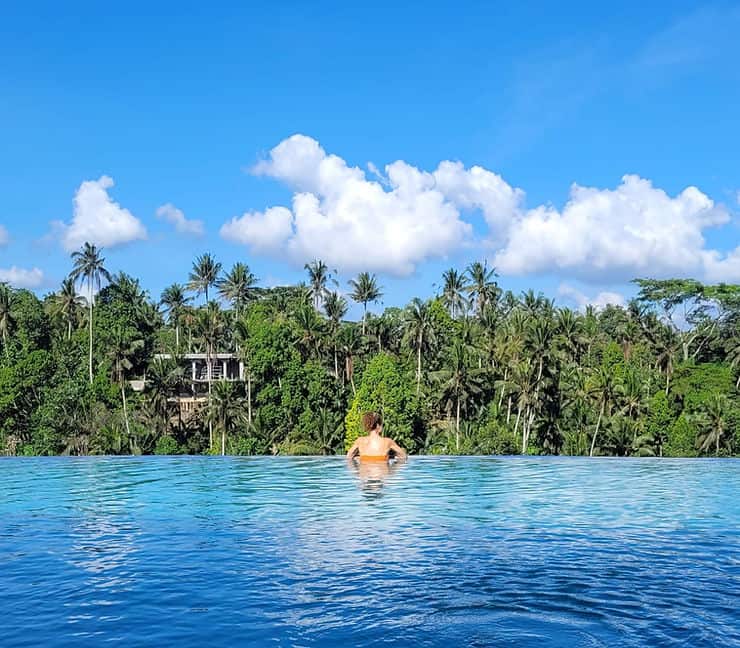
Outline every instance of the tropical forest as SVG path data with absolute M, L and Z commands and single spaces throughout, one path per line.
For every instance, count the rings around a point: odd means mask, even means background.
M 55 292 L 42 296 L 0 283 L 0 455 L 184 454 L 287 455 L 341 454 L 361 432 L 361 413 L 371 410 L 382 413 L 385 433 L 413 454 L 506 454 L 659 457 L 724 457 L 740 454 L 740 285 L 706 285 L 690 279 L 634 279 L 635 297 L 625 306 L 562 308 L 542 294 L 502 291 L 495 269 L 482 262 L 444 272 L 437 294 L 416 297 L 404 307 L 378 309 L 384 290 L 377 276 L 364 272 L 342 285 L 320 259 L 307 264 L 304 284 L 265 288 L 243 262 L 226 269 L 208 252 L 195 259 L 191 269 L 159 295 L 151 295 L 134 276 L 107 267 L 103 250 L 87 243 L 70 258 L 70 273 Z M 188 357 L 204 358 L 207 371 L 195 396 Z M 212 370 L 223 356 L 239 361 L 240 373 L 235 379 Z M 351 322 L 346 315 L 354 302 L 362 316 Z

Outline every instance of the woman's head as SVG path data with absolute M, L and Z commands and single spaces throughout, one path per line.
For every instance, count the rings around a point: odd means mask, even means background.
M 374 430 L 379 432 L 382 428 L 382 418 L 379 413 L 373 412 L 365 412 L 362 417 L 362 421 L 363 429 L 368 433 Z

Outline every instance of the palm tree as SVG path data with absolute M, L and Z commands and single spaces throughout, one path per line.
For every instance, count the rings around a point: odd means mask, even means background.
M 63 280 L 59 292 L 53 295 L 51 307 L 51 312 L 52 316 L 61 318 L 67 324 L 67 332 L 66 336 L 67 340 L 71 339 L 72 331 L 74 326 L 78 321 L 78 314 L 85 302 L 84 298 L 78 294 L 73 280 L 68 277 Z
M 190 299 L 186 294 L 183 286 L 177 283 L 174 283 L 163 290 L 160 301 L 160 304 L 164 307 L 169 320 L 170 326 L 174 326 L 176 338 L 176 350 L 179 351 L 180 343 L 180 324 L 186 307 Z
M 487 269 L 487 262 L 474 262 L 468 266 L 466 272 L 467 276 L 471 283 L 465 288 L 471 299 L 475 299 L 477 314 L 481 317 L 487 305 L 494 302 L 499 292 L 495 279 L 496 275 L 495 268 Z
M 699 450 L 706 453 L 710 448 L 714 448 L 715 456 L 719 456 L 720 445 L 730 446 L 731 442 L 729 422 L 727 416 L 729 409 L 729 403 L 727 397 L 723 394 L 714 393 L 709 401 L 704 404 L 702 410 L 697 414 L 693 418 L 699 429 L 696 443 Z
M 172 408 L 171 395 L 183 382 L 185 371 L 175 359 L 158 359 L 152 362 L 147 373 L 146 388 L 146 394 L 151 408 L 162 425 L 162 430 L 166 431 L 171 418 Z M 178 406 L 178 418 L 181 411 Z
M 111 362 L 114 382 L 120 386 L 125 424 L 127 434 L 130 438 L 130 428 L 127 408 L 126 391 L 126 374 L 133 366 L 132 360 L 137 352 L 144 347 L 144 341 L 134 337 L 137 333 L 129 329 L 125 329 L 119 325 L 113 331 L 109 343 L 107 356 Z
M 345 363 L 345 377 L 350 383 L 354 396 L 356 391 L 354 380 L 354 358 L 362 351 L 363 343 L 362 337 L 358 334 L 355 325 L 347 325 L 341 329 L 339 338 L 342 351 L 343 351 Z
M 328 294 L 324 303 L 324 309 L 329 321 L 330 336 L 332 340 L 334 355 L 335 377 L 338 381 L 339 376 L 338 363 L 338 342 L 337 338 L 340 328 L 341 323 L 347 312 L 347 300 L 334 291 Z
M 209 301 L 208 287 L 215 286 L 222 267 L 221 263 L 216 261 L 210 253 L 206 253 L 196 258 L 189 276 L 188 289 L 196 293 L 197 295 L 204 294 L 206 305 Z
M 14 323 L 12 312 L 12 294 L 9 286 L 5 283 L 0 283 L 0 334 L 2 337 L 3 346 L 7 358 L 9 353 L 8 340 L 11 329 Z
M 416 351 L 417 359 L 417 367 L 416 376 L 417 386 L 416 393 L 419 394 L 422 371 L 422 352 L 435 343 L 436 338 L 432 313 L 428 302 L 423 302 L 416 297 L 406 311 L 404 321 L 404 337 L 407 344 Z
M 86 242 L 81 250 L 72 253 L 73 269 L 69 276 L 73 282 L 84 281 L 88 286 L 89 324 L 89 380 L 91 385 L 93 381 L 93 320 L 94 288 L 100 289 L 103 281 L 111 281 L 111 275 L 104 265 L 105 261 L 101 254 L 103 248 L 99 249 L 94 245 Z
M 618 384 L 612 371 L 601 366 L 598 371 L 591 377 L 590 392 L 595 396 L 597 404 L 600 406 L 599 414 L 590 447 L 589 456 L 593 456 L 597 437 L 602 420 L 605 414 L 610 414 L 610 408 L 620 390 L 620 385 Z
M 456 449 L 459 453 L 461 408 L 468 403 L 471 399 L 481 393 L 480 378 L 481 370 L 471 367 L 468 347 L 461 340 L 455 340 L 452 349 L 449 368 L 443 369 L 433 373 L 433 377 L 441 383 L 442 400 L 446 401 L 448 413 L 454 405 L 455 413 Z
M 222 313 L 217 302 L 210 301 L 207 305 L 205 309 L 198 311 L 196 324 L 200 339 L 203 343 L 205 348 L 207 372 L 208 396 L 209 406 L 211 401 L 212 391 L 213 358 L 219 343 L 224 335 L 224 323 Z M 213 447 L 213 436 L 212 423 L 209 419 L 209 447 Z
M 301 307 L 295 312 L 294 317 L 298 330 L 300 336 L 298 342 L 305 350 L 308 356 L 315 352 L 317 359 L 320 355 L 320 345 L 324 322 L 317 313 L 311 306 L 306 305 Z
M 727 353 L 727 359 L 732 369 L 740 368 L 740 337 L 735 337 L 730 341 Z M 736 390 L 740 390 L 740 372 L 735 385 Z
M 243 418 L 244 406 L 242 398 L 238 396 L 234 383 L 223 381 L 218 381 L 215 386 L 207 411 L 207 417 L 209 424 L 221 432 L 221 456 L 225 455 L 226 436 L 238 424 L 244 422 Z
M 234 328 L 233 333 L 236 344 L 238 357 L 242 364 L 246 381 L 247 423 L 251 425 L 253 420 L 252 401 L 253 372 L 252 365 L 252 357 L 250 339 L 250 332 L 248 322 L 243 318 L 234 322 Z
M 442 295 L 442 301 L 449 310 L 453 320 L 459 312 L 464 313 L 468 303 L 464 295 L 467 290 L 467 286 L 465 282 L 465 275 L 460 273 L 453 268 L 446 271 L 443 274 L 444 285 Z
M 377 283 L 376 277 L 366 272 L 361 272 L 356 279 L 353 279 L 348 282 L 352 289 L 350 295 L 351 299 L 357 303 L 363 303 L 362 335 L 366 334 L 367 304 L 370 302 L 376 303 L 383 295 L 381 290 Z
M 331 276 L 328 270 L 328 266 L 321 260 L 315 260 L 309 264 L 305 264 L 304 268 L 308 272 L 309 278 L 309 287 L 310 295 L 314 302 L 314 306 L 317 311 L 319 310 L 327 291 L 327 284 Z
M 316 413 L 316 417 L 315 424 L 313 428 L 313 437 L 320 454 L 325 455 L 334 454 L 341 445 L 344 427 L 343 422 L 337 413 L 328 408 L 322 407 Z
M 254 289 L 258 280 L 245 263 L 237 262 L 230 271 L 224 278 L 217 281 L 217 286 L 220 296 L 231 303 L 238 318 L 242 309 L 248 302 L 254 298 Z

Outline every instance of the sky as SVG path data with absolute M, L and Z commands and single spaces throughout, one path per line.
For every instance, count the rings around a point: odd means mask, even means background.
M 500 286 L 518 293 L 531 287 L 567 306 L 620 303 L 634 294 L 633 277 L 693 277 L 706 282 L 740 282 L 740 6 L 736 3 L 669 2 L 375 3 L 83 3 L 40 3 L 31 1 L 4 3 L 0 23 L 0 280 L 44 294 L 55 289 L 70 270 L 70 253 L 87 240 L 103 247 L 108 269 L 136 275 L 155 300 L 166 285 L 185 281 L 195 256 L 208 251 L 226 266 L 245 261 L 266 287 L 305 280 L 304 264 L 319 257 L 333 270 L 340 291 L 359 270 L 376 273 L 385 293 L 379 309 L 438 292 L 443 270 L 483 259 L 498 272 Z

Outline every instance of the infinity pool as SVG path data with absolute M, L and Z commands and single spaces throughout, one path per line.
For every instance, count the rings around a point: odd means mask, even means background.
M 5 646 L 224 646 L 269 644 L 279 646 L 565 646 L 740 646 L 740 461 L 568 459 L 544 458 L 415 458 L 391 471 L 375 465 L 358 472 L 339 458 L 69 458 L 0 460 L 0 645 Z

